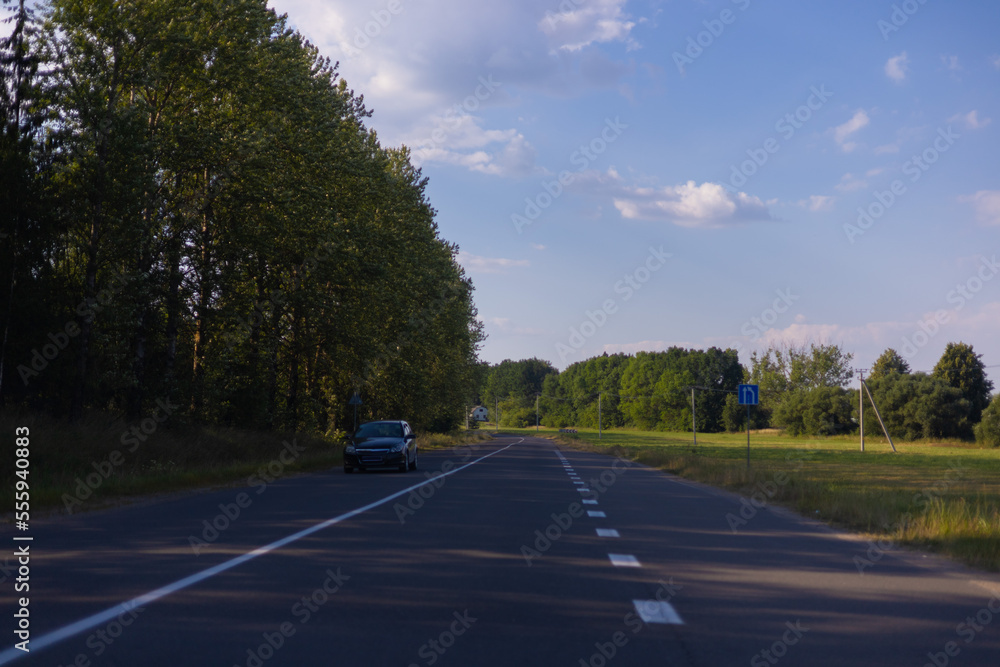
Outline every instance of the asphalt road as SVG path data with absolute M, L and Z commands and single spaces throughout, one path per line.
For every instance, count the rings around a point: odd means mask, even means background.
M 13 582 L 3 582 L 2 607 L 8 630 L 0 664 L 260 667 L 278 665 L 538 665 L 593 666 L 835 665 L 994 666 L 1000 663 L 1000 579 L 931 557 L 867 543 L 782 511 L 750 510 L 735 496 L 605 456 L 562 449 L 543 439 L 502 438 L 475 448 L 421 453 L 419 472 L 344 475 L 339 469 L 240 489 L 224 489 L 35 523 L 31 533 L 31 654 L 12 650 Z M 742 508 L 746 523 L 732 527 Z M 449 473 L 429 481 L 426 473 Z

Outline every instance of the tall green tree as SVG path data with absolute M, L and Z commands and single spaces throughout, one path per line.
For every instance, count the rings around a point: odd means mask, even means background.
M 2 0 L 6 15 L 3 19 L 4 36 L 0 38 L 0 260 L 0 373 L 0 406 L 12 387 L 19 395 L 25 386 L 8 361 L 11 349 L 17 357 L 34 341 L 21 336 L 27 325 L 45 318 L 38 306 L 45 302 L 41 297 L 48 279 L 47 258 L 51 250 L 51 231 L 46 228 L 51 219 L 46 214 L 44 182 L 44 163 L 38 159 L 40 136 L 45 116 L 39 101 L 41 80 L 38 71 L 39 59 L 36 48 L 38 27 L 34 10 L 23 0 Z M 12 331 L 14 319 L 19 319 L 21 326 Z
M 897 351 L 892 348 L 887 348 L 874 363 L 869 374 L 869 379 L 877 379 L 892 373 L 906 374 L 910 372 L 910 367 L 908 363 Z
M 891 373 L 875 380 L 866 381 L 885 424 L 893 437 L 911 440 L 946 437 L 968 438 L 971 434 L 970 404 L 960 391 L 937 377 L 923 373 L 902 374 Z M 851 399 L 855 418 L 857 418 L 857 404 Z
M 39 102 L 51 111 L 45 144 L 32 152 L 24 174 L 42 175 L 54 224 L 43 230 L 24 292 L 37 291 L 39 316 L 14 322 L 10 352 L 32 381 L 23 396 L 75 414 L 95 407 L 137 417 L 163 397 L 182 405 L 189 418 L 205 422 L 327 431 L 348 423 L 347 398 L 361 392 L 367 417 L 406 417 L 422 428 L 448 429 L 463 421 L 464 403 L 475 390 L 477 355 L 483 336 L 473 300 L 473 286 L 455 259 L 457 248 L 440 237 L 423 176 L 405 147 L 385 148 L 365 122 L 371 114 L 329 61 L 260 0 L 54 0 L 44 7 L 44 26 L 33 50 L 46 74 Z M 65 324 L 76 329 L 45 371 L 32 370 L 32 340 L 38 346 Z M 26 258 L 24 235 L 14 247 Z
M 981 359 L 981 355 L 977 355 L 971 345 L 962 342 L 956 343 L 949 342 L 943 354 L 933 369 L 933 375 L 952 387 L 958 389 L 969 403 L 969 420 L 974 424 L 979 422 L 983 411 L 990 401 L 993 384 L 986 376 L 985 366 Z
M 770 419 L 780 405 L 791 393 L 826 387 L 841 387 L 849 381 L 852 375 L 851 362 L 854 354 L 845 351 L 840 346 L 831 344 L 810 344 L 809 348 L 792 346 L 772 347 L 759 353 L 755 350 L 751 356 L 750 382 L 760 385 L 760 405 L 757 411 L 763 425 L 770 423 Z

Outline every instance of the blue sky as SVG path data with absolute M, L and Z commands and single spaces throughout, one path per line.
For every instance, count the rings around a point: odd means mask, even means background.
M 426 175 L 443 237 L 461 246 L 459 258 L 476 285 L 476 302 L 488 336 L 480 355 L 487 361 L 540 357 L 559 367 L 605 352 L 736 345 L 745 363 L 751 350 L 774 344 L 837 343 L 855 354 L 855 366 L 868 367 L 886 346 L 902 352 L 914 370 L 931 370 L 949 340 L 972 343 L 987 365 L 1000 365 L 1000 86 L 1000 3 L 984 0 L 765 2 L 761 0 L 512 0 L 503 3 L 460 0 L 271 0 L 274 7 L 340 66 L 341 74 L 375 113 L 370 122 L 386 145 L 407 144 Z M 1000 386 L 1000 367 L 990 373 Z

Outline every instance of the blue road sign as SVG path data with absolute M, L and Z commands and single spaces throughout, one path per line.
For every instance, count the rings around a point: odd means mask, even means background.
M 738 388 L 739 405 L 758 405 L 759 401 L 759 385 L 751 384 L 740 384 Z

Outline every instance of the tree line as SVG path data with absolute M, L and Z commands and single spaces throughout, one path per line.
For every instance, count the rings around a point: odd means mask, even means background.
M 366 416 L 411 418 L 419 428 L 447 430 L 463 420 L 462 406 L 475 385 L 478 346 L 484 338 L 472 297 L 472 284 L 455 260 L 457 248 L 440 237 L 421 171 L 412 165 L 408 149 L 384 147 L 365 122 L 372 114 L 324 56 L 260 0 L 52 0 L 36 10 L 22 0 L 5 0 L 11 32 L 0 44 L 0 176 L 0 317 L 0 402 L 78 418 L 89 409 L 110 410 L 136 419 L 162 400 L 178 406 L 180 415 L 197 422 L 325 431 L 349 425 L 347 400 L 358 391 Z
M 560 373 L 545 360 L 504 361 L 486 371 L 479 394 L 491 410 L 499 404 L 502 425 L 521 427 L 539 424 L 552 427 L 633 428 L 645 430 L 690 431 L 693 423 L 702 432 L 740 431 L 746 428 L 747 410 L 738 403 L 737 386 L 744 382 L 760 386 L 760 404 L 750 411 L 750 428 L 780 428 L 793 435 L 832 435 L 858 432 L 860 398 L 852 365 L 853 355 L 837 345 L 776 346 L 752 353 L 749 366 L 740 365 L 736 349 L 691 350 L 675 347 L 663 352 L 605 355 L 572 364 Z M 866 378 L 865 401 L 870 410 L 869 391 L 891 436 L 909 440 L 933 438 L 975 439 L 992 446 L 1000 446 L 1000 395 L 991 399 L 992 386 L 981 358 L 969 344 L 949 343 L 932 373 L 914 372 L 896 350 L 888 349 L 875 361 Z M 873 415 L 866 418 L 870 434 L 878 427 Z

